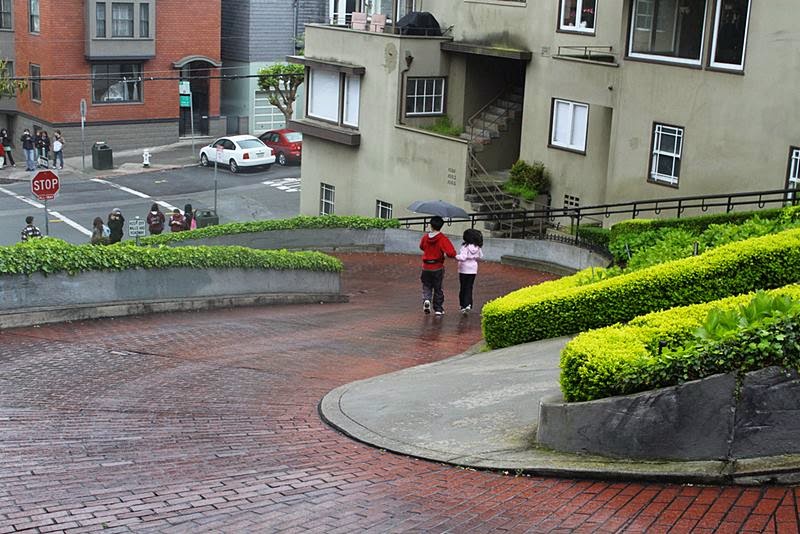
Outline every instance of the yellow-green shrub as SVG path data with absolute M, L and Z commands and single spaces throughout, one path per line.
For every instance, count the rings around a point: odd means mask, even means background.
M 569 342 L 561 352 L 561 389 L 567 401 L 583 401 L 674 385 L 673 377 L 695 362 L 681 360 L 694 358 L 692 354 L 671 353 L 669 349 L 676 348 L 694 338 L 694 333 L 703 323 L 711 309 L 733 309 L 750 301 L 755 294 L 749 293 L 706 303 L 675 308 L 638 317 L 624 325 L 618 324 L 582 333 Z M 791 285 L 770 291 L 771 294 L 800 298 L 800 285 Z
M 733 243 L 713 249 L 698 256 L 673 261 L 586 285 L 566 288 L 550 293 L 537 293 L 528 288 L 514 292 L 486 304 L 483 309 L 483 332 L 488 345 L 495 348 L 580 332 L 630 320 L 640 315 L 677 306 L 706 302 L 741 293 L 783 286 L 800 280 L 800 229 L 793 229 L 771 235 Z

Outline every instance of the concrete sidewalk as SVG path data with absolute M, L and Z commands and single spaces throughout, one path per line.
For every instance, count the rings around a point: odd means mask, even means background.
M 540 401 L 545 397 L 559 394 L 559 355 L 569 337 L 541 341 L 488 352 L 468 352 L 452 358 L 345 385 L 329 392 L 320 403 L 320 413 L 327 422 L 351 437 L 377 447 L 412 456 L 462 466 L 535 474 L 609 479 L 752 484 L 768 482 L 796 483 L 800 472 L 800 456 L 739 460 L 733 464 L 722 461 L 642 461 L 563 453 L 538 447 L 535 439 Z
M 64 178 L 83 180 L 94 178 L 103 178 L 152 171 L 159 171 L 197 165 L 199 161 L 198 155 L 201 147 L 211 142 L 211 137 L 196 137 L 193 148 L 191 140 L 183 140 L 169 145 L 146 147 L 151 154 L 149 167 L 143 167 L 143 155 L 144 148 L 120 151 L 113 151 L 113 160 L 114 168 L 109 170 L 98 170 L 93 168 L 92 163 L 91 144 L 87 143 L 85 159 L 74 153 L 80 151 L 80 142 L 70 142 L 64 162 L 64 170 L 51 169 Z M 25 169 L 24 153 L 19 149 L 14 149 L 13 154 L 17 166 L 0 169 L 0 179 L 15 181 L 29 181 L 36 173 Z

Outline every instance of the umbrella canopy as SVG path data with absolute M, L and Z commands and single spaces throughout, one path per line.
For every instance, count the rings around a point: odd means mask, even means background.
M 433 215 L 437 215 L 443 218 L 460 218 L 469 219 L 468 213 L 462 208 L 441 200 L 427 200 L 425 201 L 416 201 L 409 205 L 408 209 L 416 213 L 428 214 Z

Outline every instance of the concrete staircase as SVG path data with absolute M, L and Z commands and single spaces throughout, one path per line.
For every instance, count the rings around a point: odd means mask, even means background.
M 471 142 L 473 152 L 481 152 L 484 146 L 501 136 L 503 132 L 507 130 L 510 122 L 521 117 L 523 101 L 523 87 L 510 87 L 500 96 L 483 108 L 469 119 L 466 130 L 460 137 Z

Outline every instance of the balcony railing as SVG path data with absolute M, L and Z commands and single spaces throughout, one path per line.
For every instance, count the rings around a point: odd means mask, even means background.
M 572 59 L 580 59 L 599 62 L 616 64 L 618 62 L 617 58 L 618 54 L 614 53 L 612 46 L 559 46 L 556 57 Z

